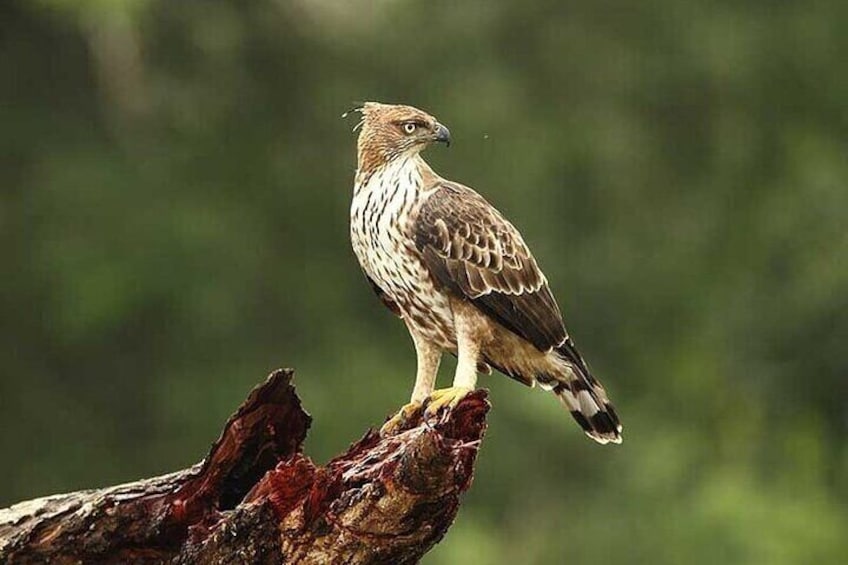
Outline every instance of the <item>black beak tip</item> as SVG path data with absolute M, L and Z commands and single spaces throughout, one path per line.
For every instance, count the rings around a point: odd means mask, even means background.
M 448 148 L 451 142 L 450 130 L 441 124 L 437 124 L 435 132 L 435 141 L 445 143 Z

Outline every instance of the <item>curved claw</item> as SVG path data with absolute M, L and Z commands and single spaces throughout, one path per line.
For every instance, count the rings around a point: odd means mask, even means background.
M 402 407 L 399 411 L 384 423 L 380 430 L 380 436 L 385 437 L 397 434 L 407 428 L 410 421 L 416 416 L 420 414 L 423 407 L 421 403 L 415 402 L 410 402 Z
M 473 389 L 462 387 L 449 387 L 449 388 L 434 390 L 430 395 L 425 402 L 426 407 L 425 412 L 425 416 L 435 416 L 441 409 L 446 408 L 450 410 L 456 407 L 463 398 L 472 392 Z

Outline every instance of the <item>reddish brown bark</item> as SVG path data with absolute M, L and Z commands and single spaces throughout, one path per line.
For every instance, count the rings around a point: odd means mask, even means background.
M 256 388 L 229 421 L 206 459 L 193 467 L 167 475 L 109 488 L 53 496 L 21 503 L 0 511 L 0 562 L 7 563 L 348 563 L 414 563 L 443 537 L 457 513 L 461 494 L 469 487 L 489 405 L 484 391 L 473 393 L 448 414 L 427 419 L 416 417 L 402 433 L 383 439 L 373 430 L 324 467 L 316 467 L 301 450 L 311 419 L 303 409 L 291 383 L 291 370 L 273 372 L 265 383 Z

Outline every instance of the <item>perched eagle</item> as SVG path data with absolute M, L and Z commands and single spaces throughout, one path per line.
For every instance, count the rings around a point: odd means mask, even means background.
M 388 307 L 403 319 L 412 337 L 417 352 L 417 375 L 410 403 L 384 425 L 383 433 L 391 433 L 413 412 L 424 408 L 432 414 L 444 407 L 453 407 L 476 386 L 478 371 L 491 373 L 491 367 L 531 387 L 536 383 L 555 394 L 590 438 L 602 443 L 620 443 L 622 427 L 602 385 L 596 380 L 566 331 L 559 308 L 538 265 L 517 229 L 476 191 L 441 177 L 419 156 L 422 150 L 433 142 L 450 143 L 450 131 L 430 115 L 414 107 L 367 102 L 360 110 L 362 117 L 358 142 L 358 163 L 351 209 L 351 240 L 356 257 L 374 290 Z M 442 352 L 454 353 L 458 360 L 452 388 L 433 390 Z

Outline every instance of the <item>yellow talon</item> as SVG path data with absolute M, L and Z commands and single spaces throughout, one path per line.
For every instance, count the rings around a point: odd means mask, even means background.
M 425 413 L 428 416 L 436 415 L 442 408 L 447 408 L 451 410 L 456 407 L 463 398 L 472 392 L 472 389 L 464 387 L 451 387 L 449 388 L 434 390 L 425 402 L 426 406 Z
M 384 423 L 380 430 L 380 436 L 385 437 L 396 434 L 404 429 L 412 418 L 421 412 L 422 408 L 422 404 L 417 402 L 410 402 L 402 407 L 397 413 Z

